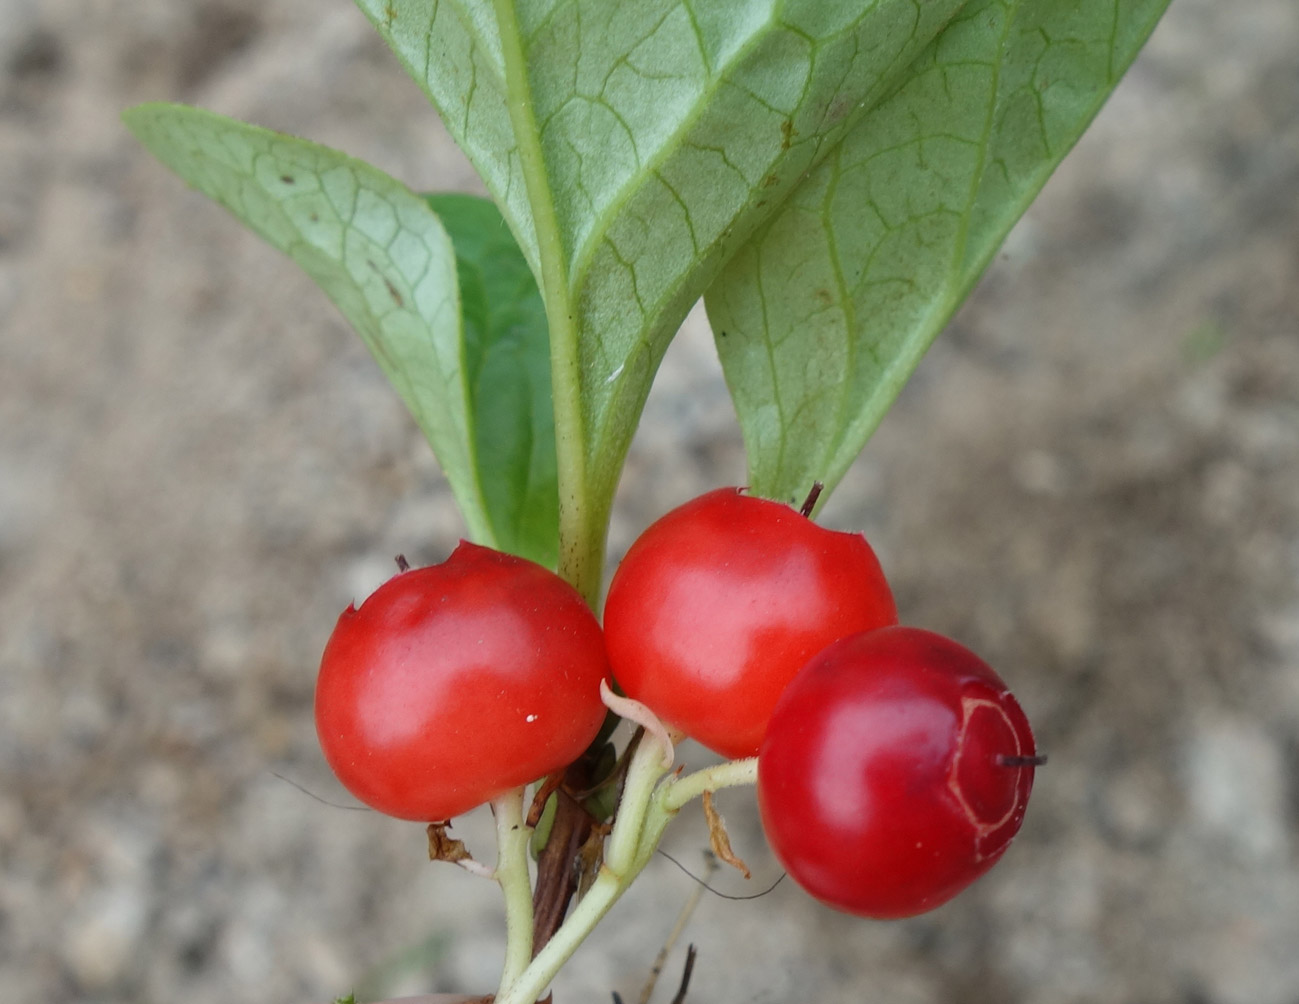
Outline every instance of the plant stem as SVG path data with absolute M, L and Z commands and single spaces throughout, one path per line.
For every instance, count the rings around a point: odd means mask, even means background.
M 573 865 L 592 832 L 593 820 L 584 807 L 565 791 L 584 791 L 591 787 L 593 776 L 591 755 L 589 750 L 566 770 L 561 787 L 554 793 L 555 809 L 547 841 L 537 858 L 537 874 L 533 897 L 534 925 L 533 952 L 540 952 L 562 923 L 578 886 L 579 876 Z
M 743 759 L 725 762 L 670 781 L 662 785 L 658 793 L 659 803 L 665 811 L 676 812 L 692 799 L 702 796 L 706 791 L 713 792 L 728 787 L 755 784 L 757 777 L 758 760 L 756 756 Z
M 605 861 L 594 883 L 557 931 L 516 980 L 503 984 L 494 1004 L 533 1004 L 551 983 L 555 975 L 652 858 L 668 824 L 688 801 L 709 791 L 753 782 L 756 778 L 757 758 L 720 764 L 685 776 L 661 781 L 664 771 L 661 751 L 654 742 L 643 742 L 633 754 L 614 826 L 607 845 Z
M 629 764 L 613 828 L 605 847 L 605 865 L 614 872 L 620 874 L 630 870 L 640 851 L 647 812 L 650 806 L 655 786 L 665 771 L 661 746 L 647 735 L 639 744 Z
M 598 608 L 604 541 L 611 492 L 593 492 L 588 482 L 586 433 L 582 408 L 579 345 L 580 331 L 568 278 L 568 257 L 558 219 L 535 115 L 520 28 L 513 0 L 493 0 L 502 50 L 510 119 L 530 203 L 537 242 L 541 287 L 548 318 L 559 493 L 559 573 L 579 590 L 593 610 Z
M 506 793 L 493 800 L 491 806 L 495 817 L 498 857 L 494 877 L 501 888 L 505 903 L 507 939 L 505 959 L 498 996 L 504 995 L 526 969 L 532 957 L 533 923 L 532 889 L 529 875 L 528 850 L 530 831 L 523 819 L 524 788 L 520 787 Z
M 624 891 L 634 875 L 623 878 L 604 868 L 595 881 L 564 923 L 519 979 L 507 990 L 497 995 L 494 1004 L 534 1004 L 566 961 Z

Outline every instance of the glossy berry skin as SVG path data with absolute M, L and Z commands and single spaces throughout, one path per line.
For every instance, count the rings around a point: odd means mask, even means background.
M 344 786 L 363 803 L 398 818 L 430 822 L 448 819 L 575 761 L 595 736 L 605 715 L 598 688 L 609 672 L 600 627 L 579 594 L 556 574 L 523 559 L 463 541 L 443 564 L 398 573 L 358 607 L 345 609 L 323 653 L 315 700 L 316 727 L 325 757 Z
M 897 918 L 925 912 L 949 900 L 997 862 L 1020 827 L 1033 781 L 1034 766 L 1001 758 L 1034 757 L 1036 752 L 1028 720 L 999 677 L 973 653 L 943 636 L 911 627 L 892 627 L 843 639 L 819 654 L 788 687 L 774 713 L 759 758 L 757 791 L 764 830 L 775 853 L 790 875 L 810 894 L 834 908 L 866 917 Z
M 613 674 L 627 695 L 644 703 L 669 725 L 728 758 L 756 755 L 779 694 L 809 658 L 840 637 L 897 622 L 894 600 L 875 555 L 863 536 L 824 529 L 788 506 L 724 488 L 703 495 L 665 515 L 646 530 L 625 556 L 611 582 L 603 620 Z

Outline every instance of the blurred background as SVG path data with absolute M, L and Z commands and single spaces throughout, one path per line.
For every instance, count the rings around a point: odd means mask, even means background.
M 121 108 L 144 99 L 179 99 L 344 148 L 422 189 L 478 189 L 418 91 L 348 1 L 0 0 L 0 985 L 11 1001 L 309 1004 L 355 988 L 363 995 L 494 988 L 504 928 L 494 885 L 426 859 L 422 828 L 347 808 L 317 749 L 310 709 L 318 654 L 339 610 L 386 578 L 399 551 L 418 564 L 442 560 L 462 529 L 428 448 L 358 341 L 304 276 L 147 157 L 118 122 Z M 1049 754 L 1021 836 L 998 868 L 969 893 L 930 916 L 891 925 L 852 920 L 815 905 L 788 882 L 756 902 L 705 897 L 672 961 L 659 1000 L 671 998 L 686 940 L 698 945 L 694 1002 L 1094 1002 L 1292 1004 L 1299 999 L 1299 66 L 1299 9 L 1292 0 L 1176 0 L 1144 56 L 1017 230 L 826 509 L 828 524 L 867 531 L 895 585 L 904 619 L 951 634 L 983 655 L 1015 688 Z M 702 317 L 694 315 L 668 357 L 627 466 L 610 543 L 615 559 L 650 519 L 705 488 L 744 481 L 741 442 Z M 559 1004 L 633 999 L 693 881 L 660 859 L 556 985 Z M 780 874 L 763 845 L 748 791 L 720 800 L 759 890 Z M 684 815 L 664 846 L 698 871 L 707 834 L 698 813 Z M 489 821 L 473 815 L 455 830 L 490 861 Z M 751 891 L 737 875 L 715 878 L 731 894 Z

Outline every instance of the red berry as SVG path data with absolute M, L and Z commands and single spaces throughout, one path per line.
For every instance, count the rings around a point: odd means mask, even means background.
M 725 488 L 710 492 L 662 516 L 635 542 L 613 576 L 603 620 L 613 674 L 629 696 L 644 703 L 668 724 L 731 759 L 756 754 L 778 697 L 805 662 L 831 642 L 857 632 L 897 622 L 894 600 L 874 553 L 863 536 L 824 529 L 788 506 Z
M 446 820 L 571 763 L 596 736 L 605 713 L 598 688 L 608 671 L 600 627 L 579 594 L 558 576 L 524 559 L 463 542 L 442 565 L 400 572 L 358 607 L 344 610 L 323 654 L 316 695 L 316 722 L 323 753 L 341 782 L 361 801 L 386 814 L 418 821 Z
M 997 674 L 970 651 L 939 634 L 908 627 L 892 627 L 853 636 L 833 644 L 811 661 L 784 693 L 774 713 L 759 758 L 757 794 L 765 832 L 774 851 L 791 876 L 815 898 L 846 912 L 877 918 L 906 917 L 935 908 L 965 888 L 997 862 L 1020 827 L 1034 777 L 1035 745 L 1026 716 Z

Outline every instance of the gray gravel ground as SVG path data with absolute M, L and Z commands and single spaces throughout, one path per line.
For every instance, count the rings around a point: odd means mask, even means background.
M 300 273 L 154 164 L 125 134 L 116 113 L 140 99 L 182 99 L 348 149 L 421 188 L 474 188 L 474 178 L 417 93 L 347 1 L 0 0 L 0 986 L 12 1001 L 207 1004 L 323 1001 L 359 982 L 377 993 L 491 989 L 503 932 L 493 886 L 424 859 L 420 827 L 325 805 L 278 777 L 343 802 L 317 750 L 310 713 L 315 660 L 339 609 L 386 577 L 397 551 L 420 563 L 442 559 L 461 530 L 444 484 L 420 437 L 356 339 Z M 982 653 L 1017 689 L 1051 755 L 1021 837 L 999 868 L 968 895 L 926 918 L 884 926 L 819 909 L 788 883 L 757 903 L 705 898 L 687 935 L 700 947 L 695 1002 L 1292 1004 L 1299 999 L 1299 23 L 1295 0 L 1176 0 L 1150 48 L 1008 244 L 827 509 L 829 523 L 868 530 L 894 580 L 905 619 L 951 633 Z M 744 479 L 741 444 L 702 322 L 696 316 L 670 354 L 627 468 L 611 540 L 616 555 L 651 518 L 701 489 Z M 560 1004 L 632 996 L 692 882 L 663 860 L 627 898 L 557 986 Z M 722 803 L 759 887 L 776 877 L 746 792 Z M 667 846 L 692 864 L 705 838 L 701 819 L 679 821 Z M 487 856 L 487 820 L 471 816 L 457 829 Z

